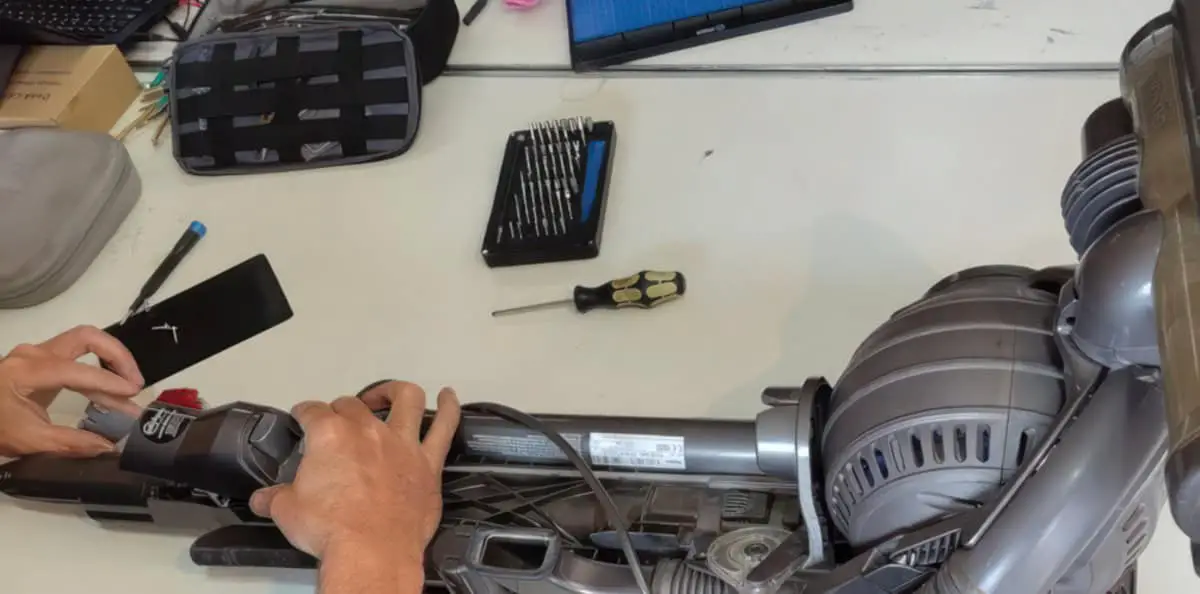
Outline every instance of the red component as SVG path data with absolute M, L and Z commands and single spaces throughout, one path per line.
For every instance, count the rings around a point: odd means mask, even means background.
M 165 390 L 158 396 L 157 401 L 172 405 L 199 410 L 205 409 L 205 403 L 200 399 L 198 390 L 186 388 L 173 389 Z

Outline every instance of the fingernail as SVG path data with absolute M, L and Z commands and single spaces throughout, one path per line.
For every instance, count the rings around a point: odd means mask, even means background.
M 98 441 L 90 444 L 90 452 L 96 454 L 112 453 L 116 450 L 115 444 L 105 441 L 102 442 Z

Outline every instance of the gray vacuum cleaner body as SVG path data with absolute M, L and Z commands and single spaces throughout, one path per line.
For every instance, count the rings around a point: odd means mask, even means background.
M 1036 270 L 1011 266 L 986 266 L 951 274 L 897 312 L 862 342 L 836 383 L 814 376 L 797 387 L 770 387 L 762 392 L 763 411 L 749 421 L 539 415 L 537 428 L 475 410 L 465 415 L 444 477 L 445 518 L 427 553 L 427 587 L 476 594 L 770 594 L 775 592 L 858 594 L 1126 594 L 1134 592 L 1135 567 L 1167 501 L 1183 532 L 1200 541 L 1200 388 L 1200 355 L 1186 349 L 1195 327 L 1189 320 L 1190 254 L 1200 253 L 1200 228 L 1191 155 L 1197 145 L 1193 39 L 1187 34 L 1200 6 L 1183 0 L 1136 33 L 1122 54 L 1121 97 L 1098 108 L 1084 125 L 1084 160 L 1066 182 L 1061 207 L 1078 265 Z M 127 445 L 119 472 L 110 460 L 23 459 L 0 468 L 0 490 L 14 497 L 69 502 L 101 520 L 135 520 L 218 529 L 195 543 L 192 559 L 207 565 L 309 565 L 268 523 L 248 513 L 243 493 L 220 488 L 223 472 L 241 473 L 235 444 L 205 444 L 184 462 L 137 465 Z M 248 405 L 223 411 L 247 422 L 270 414 Z M 568 460 L 563 444 L 579 454 L 586 468 Z

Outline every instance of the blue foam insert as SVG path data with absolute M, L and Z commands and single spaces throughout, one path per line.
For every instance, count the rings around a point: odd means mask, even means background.
M 605 155 L 606 141 L 596 140 L 588 142 L 585 178 L 581 204 L 582 215 L 581 220 L 585 222 L 589 220 L 598 189 L 599 181 Z
M 567 0 L 570 6 L 574 42 L 581 42 L 610 36 L 658 24 L 668 23 L 713 12 L 757 3 L 762 0 Z

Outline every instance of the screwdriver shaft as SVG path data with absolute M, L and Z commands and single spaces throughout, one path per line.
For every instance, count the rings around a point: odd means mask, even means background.
M 538 170 L 540 179 L 544 186 L 544 192 L 550 217 L 550 222 L 555 234 L 560 233 L 560 226 L 565 233 L 565 228 L 562 224 L 562 215 L 556 211 L 555 185 L 553 171 L 547 153 L 547 143 L 540 123 L 532 123 L 531 128 L 534 140 L 535 165 L 539 166 Z
M 552 203 L 546 190 L 547 174 L 540 160 L 540 145 L 536 129 L 536 124 L 531 124 L 530 127 L 533 162 L 532 167 L 534 171 L 534 182 L 541 204 L 543 216 L 543 227 L 547 234 L 557 234 Z
M 499 317 L 524 313 L 546 309 L 560 307 L 564 305 L 569 305 L 573 304 L 573 299 L 564 299 L 553 301 L 493 311 L 491 315 L 494 317 Z
M 569 156 L 564 154 L 566 150 L 566 145 L 563 135 L 563 127 L 561 119 L 554 128 L 554 139 L 555 155 L 558 161 L 560 179 L 565 179 L 568 183 L 563 200 L 566 208 L 566 221 L 573 223 L 574 217 L 572 203 L 579 190 L 577 184 L 573 167 L 569 166 L 570 160 Z
M 565 175 L 557 143 L 554 134 L 556 124 L 548 122 L 544 126 L 542 130 L 543 139 L 548 149 L 548 156 L 554 182 L 555 196 L 557 203 L 559 224 L 565 234 L 567 220 L 565 215 L 566 195 L 569 191 L 565 183 Z
M 572 194 L 577 194 L 579 191 L 578 183 L 574 160 L 569 145 L 569 133 L 562 123 L 555 130 L 555 138 L 558 155 L 563 165 L 564 173 L 568 178 Z
M 511 201 L 516 221 L 516 226 L 519 231 L 523 226 L 522 215 L 522 205 L 518 191 L 514 190 L 511 193 Z
M 532 225 L 533 231 L 536 237 L 540 237 L 541 234 L 531 209 L 531 205 L 527 190 L 526 172 L 522 172 L 518 174 L 519 184 L 519 188 L 525 212 L 525 220 L 526 224 Z
M 538 186 L 534 178 L 536 177 L 534 162 L 530 147 L 528 144 L 525 148 L 525 178 L 530 184 L 529 186 L 532 194 L 534 194 L 533 201 L 536 218 L 534 224 L 537 228 L 537 222 L 541 222 L 541 229 L 543 234 L 549 234 L 544 204 L 540 199 L 540 192 L 538 192 Z

